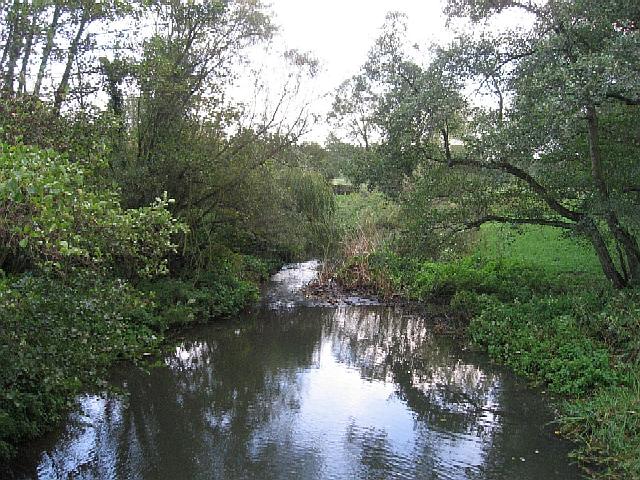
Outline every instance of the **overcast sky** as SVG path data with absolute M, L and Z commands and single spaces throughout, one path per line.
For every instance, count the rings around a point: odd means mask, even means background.
M 428 48 L 434 44 L 445 44 L 454 38 L 455 32 L 448 28 L 443 11 L 445 0 L 285 0 L 264 0 L 268 4 L 280 31 L 275 43 L 283 49 L 292 48 L 313 53 L 321 63 L 321 70 L 314 84 L 314 111 L 324 117 L 331 107 L 331 94 L 345 80 L 357 73 L 366 60 L 367 54 L 379 35 L 387 13 L 391 11 L 404 12 L 408 17 L 408 43 L 419 45 L 425 57 L 417 60 L 428 64 Z M 521 11 L 510 10 L 503 13 L 491 22 L 490 30 L 530 26 L 533 19 Z M 305 139 L 317 141 L 322 141 L 330 131 L 322 119 Z M 266 70 L 271 70 L 271 75 L 276 75 L 277 68 L 266 59 Z M 458 22 L 457 29 L 470 29 L 470 24 Z
M 445 26 L 445 19 L 442 13 L 443 4 L 442 0 L 325 0 L 321 1 L 301 0 L 270 0 L 269 4 L 276 24 L 281 27 L 276 42 L 284 47 L 312 52 L 321 62 L 321 70 L 315 82 L 316 99 L 314 110 L 322 115 L 327 112 L 331 104 L 330 98 L 322 95 L 332 92 L 345 80 L 356 73 L 365 61 L 368 52 L 379 35 L 387 13 L 391 11 L 399 11 L 408 14 L 409 40 L 422 46 L 444 41 L 451 37 Z M 310 140 L 322 140 L 328 132 L 327 127 L 321 122 L 306 138 Z
M 366 58 L 367 53 L 378 36 L 386 15 L 390 11 L 401 11 L 408 15 L 410 41 L 423 45 L 448 38 L 441 0 L 326 0 L 320 1 L 302 0 L 270 0 L 271 8 L 275 15 L 275 22 L 281 26 L 280 36 L 287 44 L 298 49 L 312 51 L 322 61 L 325 71 L 322 76 L 322 83 L 328 88 L 333 88 L 347 78 L 356 73 Z

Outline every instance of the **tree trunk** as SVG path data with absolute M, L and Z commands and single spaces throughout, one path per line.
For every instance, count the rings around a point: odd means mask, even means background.
M 42 83 L 50 55 L 53 49 L 55 36 L 62 11 L 61 6 L 57 3 L 54 11 L 51 25 L 48 30 L 47 35 L 47 41 L 43 50 L 39 69 L 33 92 L 34 96 L 39 96 Z
M 599 129 L 597 113 L 593 105 L 587 106 L 587 115 L 589 143 L 589 149 L 592 167 L 592 176 L 597 189 L 602 201 L 606 208 L 604 216 L 606 222 L 617 243 L 622 246 L 625 256 L 629 274 L 629 280 L 634 281 L 640 279 L 640 250 L 636 240 L 622 225 L 615 211 L 610 205 L 611 200 L 609 190 L 604 177 L 601 154 L 599 144 Z
M 7 29 L 7 34 L 6 38 L 7 40 L 4 46 L 1 61 L 0 59 L 0 64 L 3 68 L 9 52 L 14 31 L 14 26 L 13 22 L 10 22 L 11 16 L 12 15 L 8 14 L 6 20 L 8 24 Z
M 628 282 L 618 271 L 611 256 L 604 239 L 593 219 L 589 219 L 585 223 L 584 231 L 589 238 L 595 250 L 598 257 L 605 276 L 610 280 L 615 288 L 620 289 L 626 287 Z
M 12 8 L 11 15 L 11 35 L 7 41 L 7 49 L 8 53 L 7 58 L 7 65 L 4 74 L 4 89 L 7 94 L 12 94 L 15 76 L 15 70 L 22 46 L 23 29 L 22 24 L 23 20 L 22 15 L 22 9 L 20 3 L 20 1 L 16 0 Z
M 495 92 L 498 97 L 498 125 L 501 129 L 503 125 L 504 115 L 504 97 L 501 89 L 497 79 L 493 76 L 493 81 Z
M 55 93 L 54 100 L 54 113 L 59 114 L 63 102 L 66 96 L 70 76 L 73 64 L 78 53 L 79 44 L 89 19 L 89 11 L 88 7 L 84 7 L 80 23 L 76 34 L 70 46 L 65 69 L 60 83 Z
M 445 155 L 448 167 L 453 167 L 453 163 L 451 151 L 450 146 L 450 141 L 449 136 L 448 125 L 445 121 L 445 127 L 441 129 L 441 134 L 442 134 L 445 152 Z
M 26 93 L 26 80 L 28 65 L 32 49 L 33 41 L 37 24 L 38 17 L 37 12 L 33 11 L 33 16 L 28 33 L 27 34 L 24 50 L 21 68 L 19 77 L 18 90 L 19 93 Z

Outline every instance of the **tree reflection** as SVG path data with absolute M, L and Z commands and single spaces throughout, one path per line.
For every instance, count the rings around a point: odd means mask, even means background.
M 164 367 L 146 372 L 132 368 L 120 372 L 116 381 L 128 394 L 126 398 L 87 398 L 84 405 L 86 423 L 69 429 L 67 435 L 40 457 L 41 477 L 80 476 L 84 478 L 368 478 L 410 478 L 471 477 L 487 471 L 509 471 L 502 451 L 511 453 L 528 446 L 527 440 L 513 443 L 516 434 L 507 429 L 502 411 L 519 407 L 506 395 L 502 374 L 464 359 L 451 341 L 433 335 L 425 320 L 390 308 L 364 306 L 334 309 L 301 308 L 285 311 L 268 311 L 237 324 L 195 331 L 164 359 Z M 530 435 L 530 424 L 517 425 L 515 432 Z M 518 472 L 519 478 L 538 478 L 534 475 Z
M 325 327 L 331 336 L 335 355 L 343 362 L 359 369 L 364 378 L 393 382 L 397 385 L 397 393 L 421 419 L 432 421 L 447 419 L 447 429 L 457 432 L 467 432 L 475 429 L 479 419 L 486 411 L 495 409 L 495 391 L 499 386 L 499 376 L 485 373 L 478 365 L 463 362 L 458 358 L 459 352 L 454 351 L 453 344 L 441 337 L 436 340 L 425 319 L 418 316 L 404 315 L 391 309 L 366 309 L 361 307 L 337 309 L 333 319 Z

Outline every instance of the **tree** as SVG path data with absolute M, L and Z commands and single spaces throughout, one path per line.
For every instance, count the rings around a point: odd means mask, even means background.
M 521 9 L 531 14 L 533 26 L 529 29 L 497 32 L 487 28 L 481 33 L 462 35 L 450 48 L 440 49 L 434 61 L 422 72 L 399 55 L 386 64 L 396 65 L 395 75 L 384 77 L 390 95 L 379 97 L 387 121 L 377 123 L 384 129 L 382 146 L 408 158 L 409 165 L 414 164 L 412 195 L 422 197 L 422 210 L 414 209 L 421 225 L 436 231 L 453 233 L 489 222 L 556 226 L 591 241 L 607 278 L 618 288 L 640 281 L 639 216 L 637 187 L 640 181 L 637 159 L 639 143 L 637 134 L 621 135 L 622 131 L 637 132 L 640 125 L 637 109 L 640 104 L 640 32 L 638 26 L 640 6 L 636 1 L 600 2 L 593 0 L 554 1 L 496 0 L 451 0 L 448 5 L 450 15 L 467 16 L 477 29 L 507 9 Z M 463 115 L 456 115 L 464 107 L 460 92 L 469 82 L 495 96 L 498 107 L 483 106 Z M 457 132 L 465 146 L 452 150 L 443 133 L 438 140 L 432 135 L 441 125 L 459 125 Z
M 131 11 L 131 2 L 112 0 L 98 2 L 82 0 L 61 0 L 57 1 L 41 0 L 29 2 L 15 0 L 14 2 L 4 2 L 0 7 L 0 15 L 4 29 L 1 36 L 6 40 L 0 64 L 2 69 L 3 91 L 5 96 L 30 93 L 37 97 L 42 95 L 46 73 L 54 61 L 60 61 L 61 76 L 57 82 L 52 80 L 51 85 L 54 109 L 58 114 L 71 90 L 71 80 L 74 67 L 79 68 L 81 57 L 95 49 L 95 44 L 89 27 L 95 22 L 103 22 L 103 26 L 110 20 L 116 19 Z M 90 66 L 87 73 L 91 73 Z
M 150 206 L 137 209 L 122 210 L 116 192 L 96 188 L 85 180 L 93 173 L 51 150 L 44 151 L 33 147 L 7 145 L 0 142 L 0 267 L 5 271 L 13 271 L 35 266 L 64 270 L 72 266 L 91 268 L 115 267 L 119 272 L 127 277 L 151 276 L 166 272 L 167 255 L 175 250 L 174 238 L 177 234 L 186 232 L 186 227 L 173 219 L 167 208 L 169 204 L 166 196 L 159 198 Z
M 441 150 L 445 161 L 450 164 L 452 157 L 452 136 L 460 130 L 467 108 L 466 102 L 460 92 L 460 83 L 436 61 L 424 69 L 412 57 L 404 39 L 406 30 L 405 17 L 397 13 L 391 13 L 387 17 L 381 36 L 377 40 L 361 73 L 344 84 L 337 92 L 333 115 L 349 125 L 353 125 L 351 138 L 358 138 L 367 153 L 368 184 L 381 188 L 385 193 L 396 196 L 401 193 L 405 185 L 415 172 L 425 155 L 437 154 Z
M 617 288 L 640 280 L 640 253 L 638 242 L 637 196 L 629 191 L 639 180 L 634 158 L 639 150 L 637 138 L 622 138 L 614 132 L 618 129 L 625 128 L 637 131 L 638 123 L 636 111 L 640 88 L 637 74 L 640 63 L 640 37 L 637 26 L 640 10 L 638 2 L 597 2 L 589 0 L 576 0 L 571 2 L 450 2 L 451 11 L 486 17 L 508 8 L 525 9 L 535 16 L 535 25 L 531 32 L 520 36 L 517 42 L 505 43 L 494 37 L 493 42 L 499 55 L 498 70 L 502 77 L 513 77 L 506 83 L 513 100 L 504 123 L 484 124 L 475 136 L 477 140 L 469 140 L 468 155 L 454 162 L 457 166 L 498 173 L 507 177 L 503 184 L 515 191 L 509 196 L 512 203 L 508 210 L 492 203 L 486 214 L 467 223 L 474 226 L 489 221 L 554 225 L 588 238 L 595 248 L 605 274 Z M 477 69 L 474 74 L 479 76 L 487 73 Z

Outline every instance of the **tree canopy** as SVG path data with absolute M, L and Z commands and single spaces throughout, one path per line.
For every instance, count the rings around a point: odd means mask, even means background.
M 638 188 L 640 171 L 637 157 L 640 126 L 638 112 L 640 93 L 640 33 L 637 22 L 640 12 L 638 2 L 542 1 L 449 1 L 447 10 L 451 18 L 464 16 L 475 25 L 473 32 L 461 35 L 450 45 L 435 49 L 431 60 L 421 65 L 401 42 L 401 16 L 392 15 L 361 74 L 374 101 L 366 120 L 377 127 L 378 136 L 369 181 L 392 192 L 407 195 L 415 227 L 430 242 L 489 222 L 552 225 L 589 240 L 595 248 L 606 275 L 618 288 L 638 281 L 640 274 Z M 506 9 L 521 9 L 532 15 L 532 28 L 497 32 L 488 22 Z M 465 93 L 470 87 L 494 100 L 470 103 Z M 345 115 L 343 92 L 339 92 L 336 113 Z

